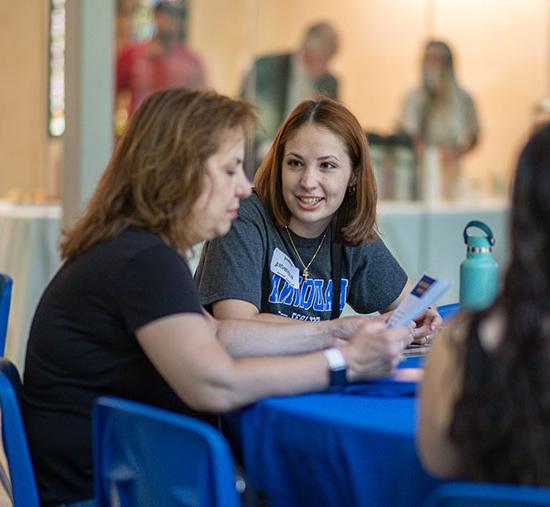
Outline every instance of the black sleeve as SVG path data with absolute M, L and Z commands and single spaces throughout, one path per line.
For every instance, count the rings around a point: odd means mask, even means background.
M 117 290 L 119 290 L 120 312 L 128 330 L 133 333 L 137 329 L 153 321 L 170 315 L 182 313 L 195 313 L 202 314 L 202 310 L 190 270 L 182 257 L 174 250 L 166 245 L 157 245 L 140 252 L 127 263 L 119 275 L 119 281 Z

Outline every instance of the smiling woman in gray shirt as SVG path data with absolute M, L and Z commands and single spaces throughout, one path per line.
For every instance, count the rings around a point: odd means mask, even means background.
M 339 316 L 346 302 L 359 313 L 385 312 L 394 308 L 409 288 L 406 274 L 377 234 L 375 229 L 377 193 L 366 137 L 355 116 L 342 103 L 325 97 L 303 101 L 293 110 L 279 130 L 272 147 L 255 177 L 256 193 L 241 203 L 239 216 L 226 236 L 217 238 L 206 244 L 195 276 L 202 304 L 207 306 L 217 318 L 257 318 L 280 321 L 288 317 L 299 320 L 325 320 Z M 429 310 L 416 333 L 420 337 L 439 325 L 439 315 Z

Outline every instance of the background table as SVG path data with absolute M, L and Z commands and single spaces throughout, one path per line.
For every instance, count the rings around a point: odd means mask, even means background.
M 369 396 L 362 394 L 321 393 L 263 400 L 227 418 L 230 433 L 234 437 L 241 452 L 246 472 L 256 488 L 266 493 L 270 507 L 338 507 L 345 506 L 368 507 L 411 507 L 420 505 L 424 497 L 441 482 L 425 473 L 419 461 L 414 442 L 416 410 L 416 396 Z
M 14 279 L 5 355 L 13 361 L 22 373 L 27 340 L 34 311 L 44 289 L 60 264 L 58 248 L 62 210 L 60 205 L 17 205 L 0 199 L 0 270 Z

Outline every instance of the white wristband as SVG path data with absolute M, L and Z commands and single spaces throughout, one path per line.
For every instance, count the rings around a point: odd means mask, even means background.
M 330 348 L 323 351 L 324 355 L 327 360 L 330 371 L 330 388 L 336 388 L 344 386 L 347 382 L 347 363 L 341 351 L 336 348 Z
M 346 361 L 342 353 L 339 349 L 333 347 L 328 349 L 322 350 L 327 360 L 330 369 L 333 370 L 338 369 L 345 368 L 347 365 Z

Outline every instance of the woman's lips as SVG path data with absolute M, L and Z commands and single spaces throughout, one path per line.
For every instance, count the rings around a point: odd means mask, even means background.
M 322 197 L 306 196 L 295 196 L 299 207 L 303 209 L 308 211 L 317 209 L 320 205 L 324 199 Z

